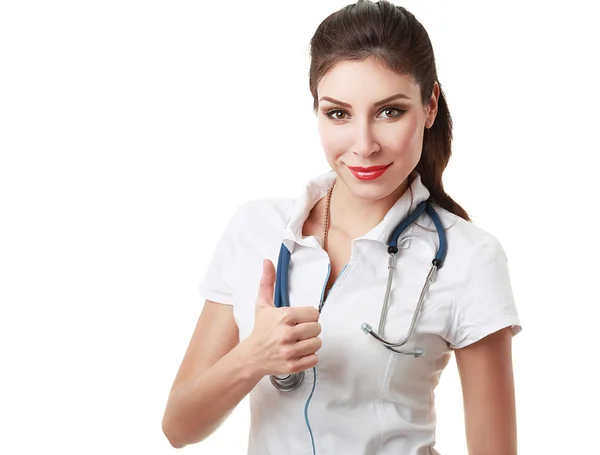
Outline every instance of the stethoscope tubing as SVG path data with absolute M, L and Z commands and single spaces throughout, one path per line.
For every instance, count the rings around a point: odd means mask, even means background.
M 447 252 L 447 240 L 444 229 L 438 214 L 428 201 L 423 201 L 395 228 L 388 240 L 388 251 L 390 255 L 388 263 L 389 272 L 384 301 L 379 326 L 379 333 L 375 333 L 369 324 L 364 323 L 360 326 L 364 333 L 369 334 L 382 343 L 388 350 L 400 354 L 412 356 L 416 358 L 424 356 L 424 348 L 414 348 L 412 352 L 404 352 L 396 349 L 406 344 L 413 334 L 415 326 L 424 303 L 425 297 L 439 270 L 443 265 Z M 413 315 L 407 336 L 399 342 L 392 342 L 385 339 L 383 333 L 389 307 L 389 297 L 396 264 L 396 256 L 398 252 L 398 242 L 401 234 L 424 213 L 427 213 L 434 223 L 438 235 L 439 243 L 435 256 L 421 292 L 417 306 Z M 274 300 L 275 307 L 289 307 L 289 265 L 292 254 L 283 243 L 279 255 Z M 304 371 L 283 376 L 271 375 L 270 380 L 275 387 L 282 391 L 291 391 L 299 387 L 304 378 Z

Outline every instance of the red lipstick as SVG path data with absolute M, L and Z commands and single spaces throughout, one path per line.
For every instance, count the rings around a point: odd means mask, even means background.
M 348 166 L 353 175 L 360 180 L 373 180 L 379 178 L 391 164 L 387 164 L 389 165 L 366 167 L 368 168 L 360 167 L 352 167 Z

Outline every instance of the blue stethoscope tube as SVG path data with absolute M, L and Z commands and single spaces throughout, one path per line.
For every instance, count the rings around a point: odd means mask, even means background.
M 425 296 L 431 284 L 435 279 L 437 272 L 443 265 L 447 252 L 447 240 L 444 228 L 437 213 L 429 202 L 423 201 L 394 229 L 388 241 L 388 252 L 390 256 L 388 266 L 389 272 L 386 292 L 379 325 L 379 334 L 375 333 L 369 324 L 364 323 L 360 326 L 364 333 L 369 334 L 379 341 L 389 350 L 399 354 L 410 355 L 416 358 L 424 356 L 424 349 L 415 347 L 412 352 L 404 352 L 396 349 L 406 344 L 412 335 L 419 314 L 423 305 Z M 401 234 L 424 213 L 428 213 L 434 224 L 439 238 L 439 245 L 430 270 L 428 274 L 415 310 L 407 336 L 401 342 L 392 342 L 387 340 L 382 336 L 389 306 L 389 296 L 396 263 L 396 256 L 398 252 L 398 241 Z M 282 244 L 279 255 L 275 288 L 274 303 L 275 307 L 289 307 L 289 266 L 291 255 L 289 250 Z M 295 389 L 302 383 L 305 373 L 301 372 L 282 376 L 270 375 L 271 382 L 276 388 L 282 391 L 290 391 Z

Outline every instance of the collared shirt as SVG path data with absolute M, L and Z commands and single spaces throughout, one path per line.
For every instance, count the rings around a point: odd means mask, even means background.
M 249 455 L 374 455 L 435 455 L 435 424 L 434 391 L 454 349 L 464 347 L 509 325 L 515 335 L 521 328 L 512 292 L 506 255 L 500 243 L 493 235 L 434 204 L 446 232 L 448 244 L 447 256 L 426 296 L 412 336 L 404 347 L 409 353 L 416 347 L 425 349 L 425 355 L 419 358 L 393 353 L 360 328 L 365 321 L 378 331 L 388 277 L 387 240 L 399 222 L 431 195 L 414 170 L 409 189 L 398 199 L 379 224 L 366 234 L 352 241 L 350 258 L 325 300 L 320 317 L 322 347 L 318 352 L 319 362 L 315 369 L 306 370 L 304 382 L 295 391 L 283 392 L 274 388 L 268 376 L 264 377 L 250 393 L 251 424 L 249 442 Z M 290 250 L 289 293 L 291 306 L 319 306 L 330 273 L 330 261 L 319 237 L 302 235 L 302 228 L 311 210 L 334 182 L 336 174 L 331 171 L 311 179 L 297 199 L 277 198 L 249 201 L 240 205 L 219 240 L 199 291 L 208 300 L 231 305 L 242 342 L 252 332 L 263 259 L 270 259 L 276 268 L 282 243 Z M 424 284 L 439 243 L 438 235 L 430 218 L 424 214 L 400 236 L 388 312 L 383 337 L 398 342 L 406 337 Z

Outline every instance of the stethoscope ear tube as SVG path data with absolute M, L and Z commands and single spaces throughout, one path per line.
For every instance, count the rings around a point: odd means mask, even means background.
M 274 306 L 277 308 L 286 307 L 290 307 L 289 298 L 288 273 L 291 254 L 290 252 L 284 244 L 282 244 L 280 250 L 277 269 L 277 277 L 275 285 Z
M 363 323 L 361 328 L 364 333 L 370 335 L 380 342 L 389 350 L 396 353 L 413 356 L 416 358 L 423 357 L 426 351 L 422 348 L 416 347 L 410 352 L 403 352 L 397 349 L 406 344 L 412 335 L 428 289 L 435 279 L 438 269 L 442 267 L 447 253 L 447 241 L 444 228 L 436 211 L 427 201 L 423 201 L 417 207 L 392 233 L 388 242 L 388 252 L 390 255 L 388 267 L 389 271 L 388 279 L 382 312 L 380 320 L 379 333 L 375 333 L 370 324 Z M 396 263 L 397 246 L 398 240 L 403 231 L 407 229 L 409 225 L 417 219 L 425 211 L 430 217 L 435 225 L 439 240 L 439 246 L 432 262 L 432 266 L 428 274 L 421 292 L 418 303 L 413 316 L 407 336 L 402 340 L 398 342 L 392 342 L 383 338 L 383 332 L 384 326 L 387 316 L 391 286 Z

